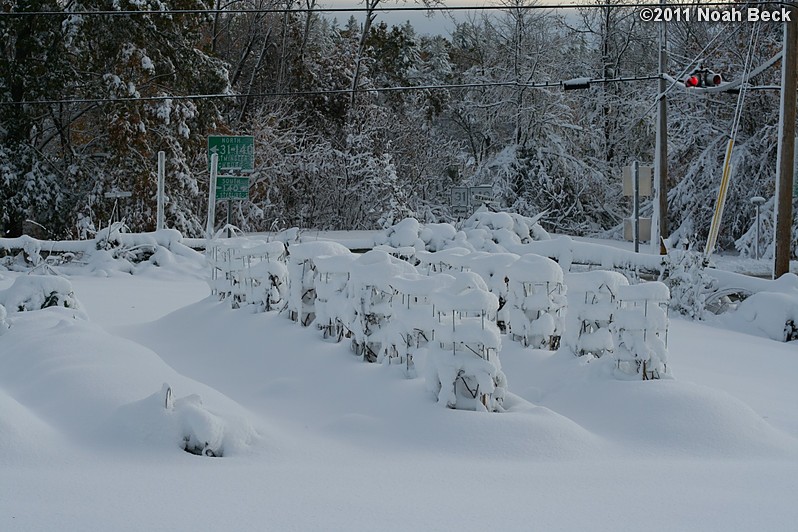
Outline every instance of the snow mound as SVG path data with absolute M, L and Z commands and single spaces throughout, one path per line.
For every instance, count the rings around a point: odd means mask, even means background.
M 70 281 L 64 277 L 48 275 L 23 275 L 17 277 L 11 287 L 0 292 L 0 304 L 12 312 L 18 312 L 38 310 L 54 306 L 79 309 L 80 305 L 74 294 Z M 4 317 L 0 315 L 0 324 Z
M 3 336 L 0 354 L 0 401 L 13 407 L 0 409 L 0 426 L 15 426 L 30 434 L 12 436 L 17 442 L 33 438 L 35 433 L 55 431 L 60 439 L 79 443 L 84 447 L 104 442 L 114 449 L 152 447 L 152 433 L 158 429 L 164 430 L 155 440 L 178 450 L 184 441 L 195 446 L 207 442 L 227 454 L 240 453 L 255 440 L 255 432 L 246 421 L 247 414 L 243 408 L 213 389 L 179 375 L 153 352 L 133 342 L 111 335 L 88 321 L 75 320 L 71 311 L 62 307 L 51 307 L 37 312 L 21 313 L 14 317 L 13 327 Z M 152 396 L 152 390 L 160 388 L 165 379 L 190 393 L 201 393 L 208 401 L 207 411 L 194 398 L 175 403 L 170 425 L 167 421 L 170 415 L 148 406 L 157 402 Z
M 720 322 L 732 329 L 784 342 L 798 340 L 798 291 L 791 291 L 786 293 L 760 292 L 752 295 L 740 303 L 737 310 L 722 317 Z
M 172 388 L 167 384 L 163 384 L 161 390 L 143 399 L 120 407 L 114 415 L 111 425 L 115 431 L 129 439 L 150 442 L 156 442 L 171 447 L 179 447 L 192 454 L 211 457 L 221 457 L 227 453 L 243 450 L 255 436 L 255 431 L 244 418 L 224 416 L 212 412 L 203 406 L 202 398 L 197 393 L 177 399 L 172 396 Z
M 514 344 L 502 351 L 502 359 L 505 370 L 511 376 L 528 367 L 529 375 L 526 388 L 514 388 L 515 393 L 570 419 L 593 434 L 611 441 L 638 457 L 674 455 L 679 456 L 712 456 L 717 457 L 781 455 L 795 454 L 797 441 L 769 424 L 747 404 L 724 392 L 696 384 L 669 379 L 649 381 L 635 380 L 615 380 L 615 363 L 609 356 L 596 359 L 575 358 L 564 350 L 532 362 L 525 351 Z
M 444 223 L 422 224 L 413 218 L 407 218 L 379 233 L 375 238 L 375 245 L 405 250 L 406 255 L 408 247 L 419 251 L 439 251 L 453 247 L 463 247 L 470 251 L 507 252 L 509 248 L 540 240 L 550 240 L 550 235 L 538 224 L 539 216 L 529 218 L 515 213 L 478 211 L 464 222 L 462 230 L 458 231 L 454 226 Z

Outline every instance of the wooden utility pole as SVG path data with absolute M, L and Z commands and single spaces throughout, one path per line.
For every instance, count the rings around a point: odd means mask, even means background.
M 791 21 L 785 23 L 784 38 L 784 49 L 782 63 L 781 98 L 778 152 L 778 171 L 776 187 L 775 236 L 775 257 L 773 275 L 775 279 L 788 272 L 791 252 L 792 208 L 792 194 L 795 162 L 796 102 L 798 47 L 798 9 L 790 6 Z
M 657 229 L 652 228 L 651 240 L 653 252 L 658 246 L 661 256 L 667 253 L 664 242 L 668 235 L 668 205 L 667 201 L 668 189 L 667 183 L 668 177 L 668 155 L 667 144 L 668 140 L 667 119 L 666 81 L 663 75 L 667 68 L 666 31 L 665 22 L 662 22 L 660 27 L 659 44 L 659 69 L 660 77 L 658 86 L 659 96 L 657 122 L 655 163 L 656 199 L 658 203 L 655 207 Z M 664 0 L 659 5 L 665 6 Z

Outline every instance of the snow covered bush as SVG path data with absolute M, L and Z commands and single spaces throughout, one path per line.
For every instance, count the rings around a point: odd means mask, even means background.
M 534 241 L 550 239 L 550 235 L 538 224 L 539 216 L 531 218 L 514 213 L 479 210 L 464 222 L 462 230 L 458 231 L 453 225 L 442 223 L 420 224 L 416 219 L 408 218 L 381 232 L 375 238 L 375 244 L 397 248 L 411 248 L 417 251 L 437 251 L 454 247 L 465 248 L 470 251 L 506 252 L 508 247 L 516 246 Z
M 420 272 L 428 274 L 448 272 L 451 271 L 463 271 L 469 261 L 469 257 L 471 252 L 469 249 L 460 247 L 454 247 L 433 252 L 421 251 L 416 252 L 417 267 Z
M 0 303 L 0 335 L 3 335 L 10 326 L 9 325 L 6 320 L 7 314 L 5 307 Z
M 563 284 L 563 271 L 557 263 L 547 257 L 531 254 L 522 256 L 508 268 L 507 275 L 509 279 L 508 300 L 509 312 L 508 332 L 513 339 L 520 341 L 523 345 L 538 348 L 558 349 L 564 327 L 564 316 L 566 304 L 565 290 Z
M 370 362 L 381 362 L 395 351 L 389 326 L 392 315 L 391 300 L 395 294 L 390 280 L 399 275 L 417 273 L 415 268 L 407 262 L 398 259 L 381 250 L 371 250 L 354 260 L 351 265 L 351 276 L 347 285 L 348 303 L 351 309 L 347 311 L 352 320 L 347 326 L 352 334 L 352 348 L 355 353 Z
M 405 363 L 407 376 L 415 377 L 415 358 L 418 351 L 426 346 L 433 337 L 434 311 L 431 294 L 437 290 L 441 290 L 453 283 L 455 278 L 446 274 L 436 274 L 429 276 L 418 274 L 407 273 L 393 277 L 389 282 L 395 293 L 391 301 L 391 321 L 386 332 L 386 338 L 389 348 L 389 357 L 395 357 L 399 363 Z
M 272 310 L 282 304 L 286 297 L 288 289 L 288 271 L 285 264 L 286 256 L 284 243 L 278 241 L 266 242 L 254 239 L 236 238 L 215 240 L 206 252 L 211 268 L 210 286 L 213 293 L 219 295 L 220 299 L 229 297 L 233 309 L 245 305 L 253 305 L 259 310 Z
M 289 286 L 287 307 L 289 318 L 300 323 L 304 326 L 308 326 L 315 318 L 315 302 L 316 296 L 314 280 L 315 270 L 314 261 L 315 257 L 348 255 L 352 252 L 344 246 L 334 242 L 309 242 L 292 244 L 288 248 L 288 266 Z
M 497 318 L 497 324 L 501 332 L 505 332 L 510 318 L 510 305 L 508 305 L 509 277 L 509 268 L 518 260 L 519 256 L 512 253 L 498 253 L 474 252 L 464 258 L 463 264 L 470 270 L 480 275 L 491 293 L 497 296 L 499 303 Z
M 600 357 L 605 353 L 613 351 L 613 338 L 609 326 L 613 322 L 620 305 L 617 299 L 619 288 L 630 284 L 624 275 L 612 271 L 596 270 L 588 272 L 568 274 L 565 278 L 567 289 L 567 311 L 565 323 L 565 332 L 562 340 L 565 348 L 578 356 L 589 355 Z
M 617 295 L 620 308 L 616 312 L 614 321 L 609 326 L 613 336 L 614 344 L 612 358 L 616 363 L 616 368 L 620 374 L 628 376 L 641 376 L 643 380 L 657 379 L 669 376 L 666 340 L 668 327 L 667 313 L 669 296 L 669 291 L 666 285 L 660 282 L 650 282 L 641 284 L 618 287 Z
M 450 408 L 489 411 L 501 411 L 507 387 L 506 377 L 502 371 L 498 355 L 501 346 L 500 333 L 494 320 L 498 309 L 498 298 L 489 292 L 483 280 L 476 274 L 469 272 L 450 273 L 454 280 L 451 284 L 432 293 L 436 321 L 433 326 L 434 341 L 428 350 L 425 382 L 429 390 L 434 393 L 440 403 Z
M 714 286 L 716 281 L 707 273 L 703 255 L 695 252 L 684 250 L 670 250 L 665 260 L 664 270 L 661 279 L 670 288 L 670 309 L 682 315 L 697 320 L 703 319 L 705 315 L 707 298 Z
M 49 307 L 58 306 L 75 309 L 79 309 L 80 305 L 74 294 L 70 281 L 63 277 L 48 275 L 19 275 L 8 289 L 0 291 L 0 304 L 12 312 L 17 312 L 39 310 Z
M 347 285 L 350 279 L 351 263 L 358 257 L 351 253 L 347 255 L 326 256 L 316 257 L 314 263 L 316 270 L 314 285 L 316 297 L 315 308 L 315 325 L 322 330 L 324 338 L 332 338 L 340 342 L 344 336 L 350 337 L 348 326 L 353 320 L 352 309 L 347 300 Z
M 540 240 L 550 240 L 550 236 L 539 224 L 540 215 L 530 218 L 516 213 L 500 212 L 490 212 L 486 210 L 479 210 L 464 222 L 462 230 L 467 236 L 468 241 L 476 250 L 495 251 L 506 251 L 509 247 Z

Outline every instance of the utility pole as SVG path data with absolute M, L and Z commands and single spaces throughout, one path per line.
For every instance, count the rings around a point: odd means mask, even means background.
M 668 155 L 667 144 L 668 140 L 667 121 L 667 102 L 665 94 L 667 89 L 664 74 L 667 68 L 666 29 L 664 20 L 660 23 L 659 34 L 659 81 L 658 86 L 659 96 L 657 120 L 655 155 L 655 162 L 654 166 L 656 187 L 653 219 L 654 225 L 651 232 L 651 249 L 655 254 L 658 247 L 660 255 L 664 255 L 668 252 L 663 244 L 668 234 L 668 205 L 667 201 L 668 189 L 667 185 L 668 175 Z M 661 0 L 660 6 L 664 8 L 665 0 Z
M 789 9 L 791 21 L 785 23 L 784 36 L 784 49 L 782 63 L 781 98 L 778 151 L 778 171 L 776 187 L 775 238 L 775 257 L 773 275 L 775 279 L 788 272 L 791 252 L 792 208 L 792 196 L 795 156 L 795 142 L 796 102 L 798 47 L 798 9 L 791 5 Z

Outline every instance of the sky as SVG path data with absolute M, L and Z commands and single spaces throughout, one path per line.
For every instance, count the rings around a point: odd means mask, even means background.
M 416 12 L 380 12 L 377 21 L 384 21 L 390 25 L 400 25 L 409 20 L 419 34 L 436 34 L 447 35 L 454 29 L 456 21 L 462 21 L 470 14 L 478 14 L 482 11 L 458 11 L 447 13 L 434 12 L 430 17 L 424 12 L 418 11 Z M 363 4 L 352 0 L 327 0 L 320 3 L 326 7 L 342 8 L 347 7 L 359 7 Z M 445 3 L 450 6 L 488 6 L 497 2 L 487 2 L 483 0 L 451 0 Z M 350 13 L 328 13 L 329 18 L 336 18 L 343 24 L 352 14 L 357 19 L 362 21 L 363 13 L 354 12 Z M 384 6 L 415 6 L 420 4 L 398 2 L 385 2 Z

